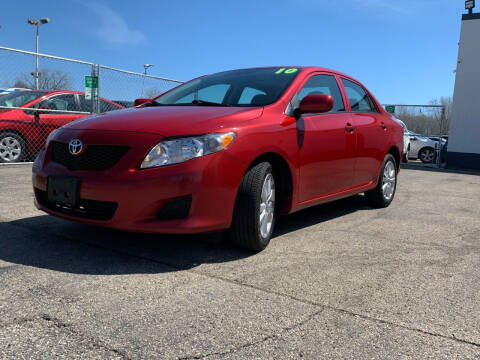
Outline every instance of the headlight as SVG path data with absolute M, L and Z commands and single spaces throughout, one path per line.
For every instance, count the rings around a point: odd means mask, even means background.
M 141 164 L 142 169 L 162 166 L 180 163 L 187 161 L 194 158 L 214 153 L 226 149 L 232 143 L 236 136 L 232 131 L 228 133 L 221 133 L 211 134 L 195 137 L 188 137 L 162 141 L 152 148 Z
M 55 133 L 59 130 L 57 129 L 53 129 L 55 130 L 51 131 L 47 138 L 45 143 L 44 148 L 47 149 L 50 142 L 53 138 L 55 135 Z

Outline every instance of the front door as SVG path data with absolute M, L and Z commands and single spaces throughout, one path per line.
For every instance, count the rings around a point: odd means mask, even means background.
M 53 130 L 81 117 L 85 116 L 85 114 L 79 114 L 79 108 L 74 94 L 61 94 L 59 95 L 55 95 L 41 101 L 36 107 L 41 110 L 44 110 L 40 116 L 39 122 L 41 126 L 47 129 Z
M 329 74 L 313 74 L 298 93 L 298 104 L 306 96 L 312 94 L 327 94 L 332 96 L 334 100 L 334 107 L 329 113 L 317 114 L 304 114 L 297 123 L 299 136 L 300 172 L 300 201 L 304 202 L 341 192 L 349 188 L 352 184 L 355 164 L 356 134 L 351 124 L 351 115 L 345 111 L 345 106 L 336 77 Z
M 40 130 L 40 136 L 38 140 L 39 146 L 43 146 L 50 132 L 79 118 L 86 116 L 87 115 L 78 113 L 79 109 L 76 99 L 76 94 L 61 94 L 59 95 L 55 95 L 43 100 L 35 106 L 40 112 L 38 119 L 38 126 Z

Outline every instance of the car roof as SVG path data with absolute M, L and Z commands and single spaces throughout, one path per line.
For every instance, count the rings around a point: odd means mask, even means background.
M 48 95 L 63 94 L 77 94 L 82 95 L 86 94 L 84 92 L 68 90 L 50 90 L 41 89 L 37 90 L 24 90 L 27 91 L 33 91 L 38 92 L 44 94 L 35 98 L 37 99 L 30 101 L 32 102 L 44 97 Z M 102 97 L 98 98 L 104 101 L 125 107 L 124 105 L 120 104 Z M 22 90 L 21 90 L 17 92 L 24 91 Z
M 238 69 L 232 69 L 232 71 L 235 70 L 243 70 L 256 69 L 277 68 L 297 68 L 302 70 L 300 71 L 308 72 L 312 72 L 316 71 L 321 72 L 327 72 L 334 73 L 341 76 L 355 80 L 355 79 L 351 77 L 351 76 L 336 70 L 324 67 L 314 66 L 289 65 L 280 65 L 276 66 L 271 66 L 257 67 Z
M 42 92 L 46 94 L 64 93 L 79 94 L 83 94 L 82 92 L 69 90 L 47 90 L 41 89 L 39 90 L 33 90 L 35 91 Z

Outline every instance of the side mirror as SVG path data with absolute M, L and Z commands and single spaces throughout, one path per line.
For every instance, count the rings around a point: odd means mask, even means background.
M 152 102 L 152 99 L 143 98 L 139 98 L 134 101 L 134 106 L 136 107 L 143 104 L 147 103 Z
M 39 115 L 41 114 L 45 114 L 49 113 L 50 108 L 43 106 L 39 107 L 36 111 Z
M 36 117 L 37 117 L 42 114 L 46 114 L 49 113 L 49 108 L 45 107 L 34 107 L 27 109 L 22 111 L 25 111 L 23 112 L 29 115 L 33 115 Z
M 321 94 L 311 94 L 304 97 L 300 103 L 299 107 L 297 110 L 297 114 L 314 113 L 312 114 L 319 113 L 325 113 L 330 111 L 333 109 L 334 103 L 333 97 L 331 95 Z
M 417 137 L 416 136 L 410 136 L 410 140 L 415 140 L 413 141 L 417 140 Z

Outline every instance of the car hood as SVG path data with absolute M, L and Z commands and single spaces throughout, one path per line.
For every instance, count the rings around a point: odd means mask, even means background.
M 158 134 L 167 137 L 183 135 L 204 134 L 225 127 L 232 127 L 243 121 L 251 120 L 260 117 L 264 108 L 226 107 L 186 106 L 154 106 L 142 108 L 134 108 L 109 112 L 105 114 L 83 118 L 73 122 L 63 127 L 64 129 L 81 130 L 93 130 L 126 131 L 152 133 Z
M 0 108 L 0 115 L 1 113 L 0 118 L 6 117 L 5 116 L 6 114 L 10 114 L 12 112 L 16 110 L 17 109 L 10 109 L 4 108 Z

